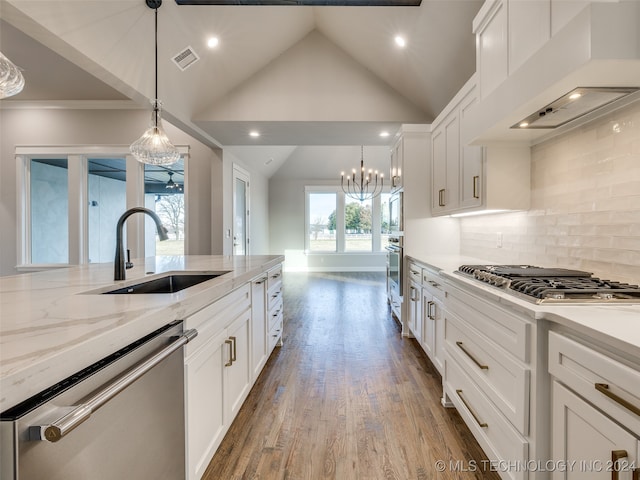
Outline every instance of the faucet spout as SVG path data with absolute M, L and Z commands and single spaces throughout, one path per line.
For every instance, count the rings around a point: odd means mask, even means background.
M 125 264 L 123 238 L 123 230 L 125 222 L 129 216 L 135 213 L 143 213 L 149 215 L 155 222 L 160 241 L 168 240 L 168 232 L 155 212 L 149 209 L 142 207 L 133 207 L 122 214 L 117 223 L 116 230 L 116 248 L 114 266 L 114 281 L 125 280 L 126 276 L 126 269 L 132 267 L 133 265 L 129 263 Z

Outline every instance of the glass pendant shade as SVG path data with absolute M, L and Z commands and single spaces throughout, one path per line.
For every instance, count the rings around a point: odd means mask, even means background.
M 152 102 L 154 105 L 150 127 L 146 130 L 140 138 L 130 145 L 130 150 L 133 156 L 140 162 L 153 165 L 168 165 L 177 162 L 180 158 L 180 154 L 178 150 L 169 140 L 162 127 L 161 116 L 161 102 L 157 99 Z
M 1 53 L 0 54 L 0 99 L 1 99 L 15 95 L 22 91 L 25 81 L 20 69 Z

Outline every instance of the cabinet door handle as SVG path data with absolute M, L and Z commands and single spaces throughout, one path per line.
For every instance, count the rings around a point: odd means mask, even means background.
M 468 410 L 476 422 L 481 428 L 485 428 L 489 426 L 486 422 L 482 422 L 474 411 L 467 402 L 462 395 L 463 391 L 460 389 L 456 389 L 456 393 L 462 402 Z
M 640 408 L 634 405 L 611 391 L 608 384 L 600 383 L 595 383 L 594 385 L 596 390 L 597 390 L 617 403 L 635 414 L 640 416 Z
M 224 364 L 225 367 L 230 366 L 232 365 L 233 361 L 233 343 L 230 339 L 226 339 L 224 343 L 229 345 L 229 361 Z
M 412 285 L 410 288 L 410 301 L 417 301 L 417 297 L 414 295 L 417 291 L 418 290 L 414 287 Z
M 479 176 L 474 176 L 473 179 L 473 198 L 479 199 L 480 198 L 479 193 Z
M 612 468 L 611 473 L 611 480 L 618 480 L 619 478 L 620 465 L 618 464 L 619 460 L 625 458 L 629 455 L 626 450 L 613 450 L 611 453 Z
M 432 320 L 435 320 L 435 302 L 431 301 L 430 301 L 428 302 L 427 303 L 427 317 Z
M 232 363 L 236 361 L 237 361 L 237 352 L 236 347 L 237 343 L 237 339 L 235 336 L 231 336 L 229 337 L 233 344 L 232 349 L 232 357 L 231 361 Z
M 441 285 L 436 282 L 431 280 L 426 281 L 431 285 L 435 287 L 439 287 Z
M 278 279 L 276 278 L 280 277 L 281 274 L 279 273 L 277 273 L 271 276 L 272 279 Z
M 260 279 L 254 282 L 256 283 L 254 284 L 258 285 L 263 284 L 267 279 L 267 277 L 264 277 Z
M 459 341 L 456 341 L 456 344 L 480 369 L 484 370 L 488 370 L 490 368 L 486 365 L 483 365 L 464 347 L 463 342 Z
M 444 197 L 445 193 L 445 189 L 441 189 L 438 193 L 439 201 L 439 206 L 444 207 L 445 205 Z

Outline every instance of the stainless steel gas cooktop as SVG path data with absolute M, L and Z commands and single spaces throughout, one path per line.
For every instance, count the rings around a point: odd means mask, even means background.
M 557 268 L 546 268 L 528 265 L 462 265 L 456 272 L 501 289 L 509 293 L 537 304 L 545 303 L 564 304 L 580 303 L 595 304 L 640 304 L 640 286 L 596 278 L 589 272 Z

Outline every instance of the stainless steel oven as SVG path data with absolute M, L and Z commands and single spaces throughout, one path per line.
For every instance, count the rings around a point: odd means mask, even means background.
M 198 334 L 195 330 L 183 331 L 181 320 L 168 324 L 1 414 L 0 435 L 2 442 L 0 477 L 7 480 L 109 480 L 119 478 L 176 480 L 185 478 L 185 441 L 183 377 L 184 373 L 183 345 Z

